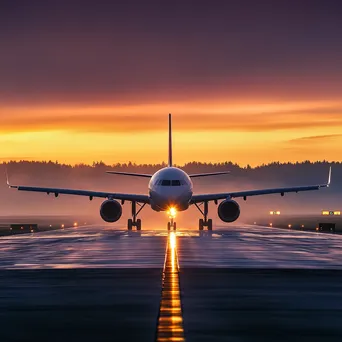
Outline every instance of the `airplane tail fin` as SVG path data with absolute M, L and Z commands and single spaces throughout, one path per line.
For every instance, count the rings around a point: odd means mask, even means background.
M 171 167 L 172 167 L 172 120 L 171 113 L 169 113 L 169 140 L 168 144 L 169 148 L 168 153 L 168 166 Z

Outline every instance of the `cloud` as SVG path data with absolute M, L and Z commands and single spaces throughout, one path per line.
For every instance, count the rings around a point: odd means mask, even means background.
M 35 114 L 33 109 L 25 115 L 25 110 L 21 113 L 14 115 L 4 111 L 0 113 L 1 119 L 0 132 L 16 132 L 49 131 L 56 130 L 76 132 L 95 132 L 114 133 L 164 131 L 167 126 L 167 109 L 160 110 L 165 114 L 156 114 L 154 109 L 150 111 L 154 114 L 148 114 L 148 108 L 132 110 L 130 114 L 121 114 L 118 108 L 91 111 L 85 110 L 86 114 L 82 115 L 82 108 L 75 110 L 71 108 L 60 112 L 46 109 L 46 113 L 42 112 Z M 259 132 L 330 127 L 342 126 L 342 108 L 319 108 L 310 110 L 296 109 L 284 111 L 280 109 L 271 111 L 245 112 L 232 109 L 220 112 L 216 109 L 211 113 L 210 106 L 197 114 L 190 109 L 183 110 L 186 113 L 178 112 L 174 117 L 174 130 L 179 131 L 220 131 L 243 132 Z M 302 140 L 332 138 L 328 136 L 301 138 Z
M 288 142 L 291 143 L 300 144 L 304 144 L 319 143 L 323 141 L 330 141 L 337 138 L 341 138 L 342 136 L 342 134 L 332 134 L 328 135 L 322 135 L 303 137 L 289 140 Z

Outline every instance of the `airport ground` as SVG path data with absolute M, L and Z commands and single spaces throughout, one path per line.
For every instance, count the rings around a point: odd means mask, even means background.
M 169 288 L 165 287 L 165 256 L 168 246 L 172 245 L 171 235 L 164 231 L 126 231 L 97 225 L 28 234 L 0 237 L 0 314 L 1 318 L 0 341 L 155 341 L 158 337 L 162 307 L 163 292 L 174 294 L 179 291 L 179 299 L 171 298 L 167 313 L 171 318 L 170 329 L 174 331 L 163 340 L 177 341 L 205 341 L 342 341 L 342 236 L 338 234 L 326 234 L 281 229 L 251 225 L 235 224 L 228 228 L 218 227 L 213 232 L 180 230 L 173 234 L 175 252 L 169 256 L 178 260 L 170 264 L 171 279 L 177 264 L 177 281 Z M 171 325 L 172 321 L 181 324 L 181 328 Z M 179 308 L 175 307 L 177 301 L 181 302 Z

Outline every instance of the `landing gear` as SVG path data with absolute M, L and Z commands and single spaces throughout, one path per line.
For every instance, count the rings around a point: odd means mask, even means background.
M 171 229 L 172 228 L 175 232 L 176 228 L 176 222 L 172 219 L 174 218 L 170 218 L 170 220 L 167 225 L 167 228 L 169 232 Z
M 130 219 L 128 219 L 128 223 L 127 226 L 128 230 L 132 230 L 135 226 L 137 231 L 140 231 L 142 226 L 141 219 L 137 219 L 137 216 L 146 204 L 145 202 L 143 205 L 137 204 L 140 205 L 140 208 L 137 212 L 136 209 L 136 202 L 134 201 L 132 201 L 132 218 Z
M 203 227 L 207 227 L 208 231 L 212 231 L 212 219 L 208 219 L 207 217 L 208 213 L 208 202 L 206 201 L 207 202 L 203 202 L 204 206 L 203 211 L 197 203 L 195 203 L 195 205 L 199 211 L 200 211 L 204 218 L 203 219 L 199 219 L 199 230 L 201 231 L 205 228 Z
M 203 219 L 199 219 L 199 230 L 203 230 L 205 226 L 206 228 L 207 226 L 208 231 L 211 231 L 212 229 L 212 219 L 207 219 L 207 221 L 206 221 Z

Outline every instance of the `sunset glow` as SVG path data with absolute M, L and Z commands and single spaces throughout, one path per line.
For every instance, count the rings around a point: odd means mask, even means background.
M 342 114 L 342 102 L 335 101 L 317 102 L 289 102 L 244 104 L 204 103 L 172 103 L 160 105 L 120 106 L 96 106 L 92 108 L 79 106 L 53 106 L 49 107 L 29 106 L 20 108 L 8 106 L 1 111 L 3 120 L 0 129 L 0 143 L 2 147 L 1 160 L 56 160 L 67 163 L 90 163 L 101 160 L 107 163 L 127 162 L 146 163 L 158 163 L 166 160 L 167 142 L 167 114 L 170 109 L 174 109 L 174 150 L 176 163 L 181 164 L 194 160 L 215 162 L 231 160 L 242 165 L 256 165 L 276 160 L 283 161 L 330 159 L 338 158 L 339 147 L 342 142 Z

